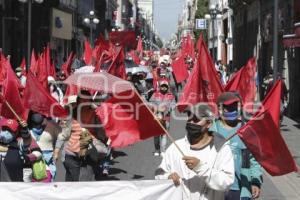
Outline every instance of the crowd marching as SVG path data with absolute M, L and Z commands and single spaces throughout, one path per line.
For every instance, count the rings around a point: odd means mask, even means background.
M 253 119 L 245 116 L 256 116 L 253 104 L 257 99 L 256 91 L 257 87 L 255 58 L 253 58 L 239 71 L 233 71 L 220 63 L 214 64 L 201 36 L 195 47 L 190 35 L 183 38 L 180 49 L 169 49 L 163 48 L 159 51 L 144 51 L 140 40 L 137 49 L 130 51 L 121 44 L 113 44 L 99 36 L 93 49 L 86 40 L 84 56 L 80 57 L 72 53 L 62 66 L 56 66 L 51 56 L 49 45 L 38 55 L 33 51 L 29 69 L 26 70 L 25 60 L 14 71 L 10 64 L 11 57 L 0 54 L 1 120 L 0 145 L 1 181 L 14 182 L 53 182 L 57 174 L 56 164 L 60 158 L 65 168 L 65 181 L 100 181 L 109 174 L 116 136 L 109 134 L 114 131 L 114 122 L 108 121 L 109 126 L 88 126 L 105 124 L 98 108 L 108 102 L 113 104 L 113 92 L 103 91 L 66 83 L 75 73 L 101 73 L 105 72 L 130 82 L 154 116 L 154 120 L 164 132 L 169 130 L 172 113 L 177 110 L 186 114 L 188 118 L 186 125 L 187 134 L 181 140 L 173 141 L 169 133 L 158 133 L 154 135 L 153 155 L 162 157 L 161 163 L 153 174 L 156 179 L 172 179 L 176 186 L 183 185 L 184 190 L 183 199 L 239 200 L 255 199 L 260 197 L 263 173 L 261 160 L 244 141 L 239 135 L 240 129 Z M 280 106 L 280 113 L 284 112 L 287 100 L 287 92 L 281 80 Z M 271 94 L 277 84 L 270 77 L 265 80 L 267 96 Z M 285 173 L 295 170 L 294 165 L 287 171 L 273 173 Z M 143 131 L 147 132 L 152 127 L 144 127 Z M 168 138 L 172 140 L 167 149 Z M 271 122 L 276 125 L 276 119 Z M 123 129 L 119 126 L 116 130 Z

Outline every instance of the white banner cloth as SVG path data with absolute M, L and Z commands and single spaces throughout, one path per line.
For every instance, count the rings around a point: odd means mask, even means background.
M 65 182 L 43 183 L 18 183 L 4 182 L 0 183 L 0 195 L 2 200 L 101 200 L 149 200 L 182 200 L 182 191 L 181 187 L 175 187 L 172 181 L 168 180 L 148 180 L 146 181 L 110 181 L 88 182 Z

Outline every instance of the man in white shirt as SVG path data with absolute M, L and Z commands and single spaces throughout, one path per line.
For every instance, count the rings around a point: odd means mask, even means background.
M 189 117 L 186 126 L 187 133 L 186 137 L 176 141 L 176 143 L 183 152 L 184 157 L 179 151 L 173 143 L 167 150 L 159 167 L 156 171 L 155 179 L 172 179 L 175 185 L 183 187 L 183 199 L 187 199 L 192 200 L 196 199 L 207 200 L 223 200 L 225 191 L 229 189 L 230 185 L 234 182 L 234 165 L 233 156 L 230 148 L 223 137 L 218 134 L 209 131 L 214 116 L 210 108 L 207 104 L 200 103 L 190 108 L 187 111 Z

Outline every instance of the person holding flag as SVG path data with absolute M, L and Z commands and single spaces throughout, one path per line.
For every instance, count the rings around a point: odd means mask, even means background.
M 210 200 L 224 200 L 225 192 L 234 181 L 234 159 L 229 145 L 222 136 L 209 130 L 212 125 L 214 115 L 210 107 L 204 103 L 199 103 L 185 110 L 189 116 L 186 125 L 187 136 L 170 145 L 159 167 L 156 171 L 155 179 L 172 179 L 175 185 L 177 186 L 181 185 L 184 191 L 182 199 L 197 200 L 195 199 Z M 177 148 L 179 147 L 183 153 L 181 153 Z
M 159 118 L 159 120 L 167 130 L 169 129 L 170 119 L 170 114 L 176 103 L 175 100 L 175 96 L 170 92 L 169 91 L 169 83 L 167 79 L 161 79 L 159 82 L 159 90 L 154 92 L 150 99 L 150 105 L 154 110 L 155 115 Z M 167 140 L 165 135 L 160 135 L 162 136 L 158 136 L 154 137 L 154 143 L 155 149 L 154 156 L 158 156 L 164 154 L 166 148 Z
M 260 188 L 262 183 L 262 171 L 261 167 L 244 144 L 238 135 L 236 135 L 238 129 L 242 126 L 243 122 L 240 116 L 242 102 L 240 98 L 237 93 L 231 92 L 224 92 L 218 97 L 217 102 L 218 105 L 220 118 L 214 121 L 213 125 L 210 130 L 218 133 L 222 136 L 226 138 L 230 138 L 229 143 L 231 149 L 234 156 L 235 176 L 234 182 L 229 191 L 226 193 L 225 200 L 249 200 L 253 198 L 255 199 L 259 197 L 261 190 Z

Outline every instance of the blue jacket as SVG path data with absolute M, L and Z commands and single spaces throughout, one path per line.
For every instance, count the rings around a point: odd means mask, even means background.
M 229 142 L 232 152 L 234 156 L 235 172 L 235 180 L 233 184 L 230 189 L 233 190 L 241 190 L 241 197 L 251 197 L 251 185 L 255 185 L 260 187 L 262 183 L 262 168 L 252 155 L 247 149 L 247 148 L 242 141 L 238 135 L 235 135 Z M 221 120 L 215 120 L 210 130 L 216 132 L 226 138 L 227 138 L 235 133 L 242 126 L 239 124 L 235 127 L 231 129 L 226 129 L 222 124 Z

